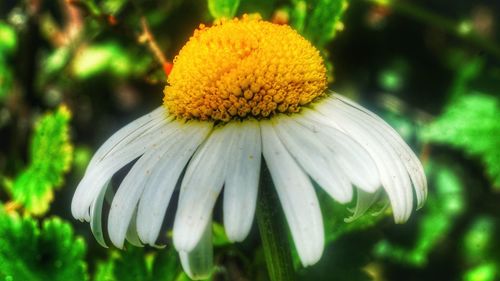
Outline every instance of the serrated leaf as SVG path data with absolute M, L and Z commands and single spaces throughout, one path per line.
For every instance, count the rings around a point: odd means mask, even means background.
M 37 215 L 42 215 L 48 210 L 49 205 L 53 198 L 53 191 L 62 185 L 64 173 L 68 171 L 71 165 L 73 148 L 69 140 L 69 123 L 71 116 L 70 111 L 64 106 L 60 106 L 58 110 L 52 113 L 48 113 L 36 122 L 34 134 L 31 141 L 30 152 L 30 163 L 28 167 L 17 176 L 9 190 L 12 196 L 13 201 L 23 206 L 26 213 Z
M 468 154 L 480 158 L 486 167 L 486 171 L 495 187 L 500 190 L 500 148 L 500 108 L 498 98 L 480 94 L 474 94 L 465 96 L 459 97 L 445 109 L 444 113 L 433 122 L 424 128 L 422 132 L 422 138 L 427 142 L 446 144 L 463 150 Z
M 1 207 L 0 212 L 0 280 L 25 281 L 44 281 L 48 280 L 59 281 L 65 281 L 70 280 L 74 281 L 87 280 L 86 275 L 86 266 L 84 261 L 85 249 L 85 245 L 83 240 L 75 237 L 72 229 L 70 225 L 57 218 L 46 220 L 40 228 L 35 220 L 29 217 L 21 217 L 15 213 L 8 213 Z
M 99 263 L 97 269 L 94 279 L 96 281 L 138 281 L 136 280 L 147 281 L 175 280 L 181 271 L 179 259 L 175 250 L 171 248 L 167 249 L 160 249 L 149 252 L 143 248 L 131 247 L 123 251 L 116 251 L 112 253 L 107 261 Z
M 208 0 L 208 8 L 210 13 L 215 19 L 219 19 L 223 18 L 230 19 L 234 17 L 238 9 L 239 3 L 240 5 L 240 0 Z

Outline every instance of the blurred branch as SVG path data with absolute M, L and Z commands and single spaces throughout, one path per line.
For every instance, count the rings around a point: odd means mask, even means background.
M 156 42 L 153 35 L 150 30 L 149 26 L 145 17 L 141 15 L 141 21 L 142 33 L 139 37 L 139 43 L 147 43 L 150 50 L 156 58 L 161 64 L 163 68 L 166 75 L 168 76 L 173 66 L 172 63 L 167 60 L 166 57 Z
M 173 66 L 171 62 L 166 59 L 166 57 L 157 43 L 150 29 L 145 16 L 141 15 L 140 17 L 141 33 L 137 36 L 138 42 L 142 44 L 147 43 L 149 49 L 157 61 L 161 64 L 164 71 L 167 76 L 168 76 Z M 104 13 L 93 1 L 89 0 L 65 0 L 70 4 L 81 9 L 97 21 L 102 22 L 110 26 L 114 26 L 123 25 L 123 23 L 119 22 L 113 15 Z
M 490 54 L 500 60 L 500 46 L 475 32 L 474 30 L 464 30 L 460 28 L 460 24 L 453 20 L 442 16 L 437 13 L 432 12 L 412 3 L 411 1 L 393 0 L 367 0 L 368 2 L 376 5 L 385 6 L 423 23 L 432 25 L 456 36 L 472 44 Z
M 98 6 L 92 1 L 86 0 L 66 0 L 67 3 L 76 7 L 85 12 L 93 18 L 99 21 L 104 22 L 110 26 L 114 26 L 118 24 L 116 18 L 112 15 L 107 14 L 102 12 Z
M 71 44 L 78 36 L 82 30 L 83 26 L 81 15 L 81 10 L 72 5 L 69 1 L 65 1 L 63 9 L 64 9 L 65 21 L 64 26 L 60 26 L 52 16 L 48 13 L 42 14 L 40 17 L 40 24 L 42 32 L 44 35 L 53 46 L 60 47 Z

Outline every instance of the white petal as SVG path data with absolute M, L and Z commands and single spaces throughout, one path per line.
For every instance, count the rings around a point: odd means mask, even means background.
M 303 114 L 301 114 L 300 118 L 296 118 L 297 121 L 317 135 L 333 154 L 332 161 L 336 162 L 337 166 L 341 167 L 343 172 L 347 175 L 350 181 L 358 187 L 368 192 L 373 192 L 381 186 L 380 177 L 375 163 L 366 149 L 361 146 L 358 142 L 342 131 L 338 129 L 336 124 L 331 122 L 328 118 L 317 113 L 311 110 L 304 110 Z M 322 123 L 332 125 L 328 126 L 321 125 Z
M 127 230 L 126 235 L 126 239 L 128 242 L 134 246 L 138 247 L 142 247 L 143 245 L 140 240 L 137 231 L 136 223 L 137 219 L 137 208 L 134 208 L 134 211 Z
M 214 204 L 222 188 L 225 176 L 227 153 L 227 149 L 233 140 L 232 132 L 223 126 L 214 129 L 212 133 L 200 147 L 197 151 L 188 165 L 181 186 L 178 207 L 174 223 L 173 232 L 173 237 L 174 245 L 178 251 L 184 251 L 188 252 L 192 251 L 200 239 L 204 229 L 210 218 Z
M 334 95 L 334 97 L 349 105 L 359 110 L 373 118 L 370 122 L 370 124 L 385 132 L 386 138 L 390 139 L 390 140 L 399 151 L 401 160 L 405 166 L 415 188 L 417 200 L 417 208 L 422 207 L 427 195 L 427 183 L 425 174 L 421 162 L 408 145 L 404 141 L 395 130 L 382 119 L 373 113 L 350 100 L 339 95 Z
M 320 106 L 317 106 L 317 110 L 329 117 L 344 131 L 366 148 L 377 165 L 382 184 L 390 199 L 393 210 L 395 221 L 399 223 L 406 221 L 411 213 L 413 197 L 411 183 L 405 168 L 398 157 L 393 146 L 390 145 L 384 137 L 382 132 L 367 123 L 368 116 L 359 114 L 359 111 L 355 109 L 347 110 L 335 103 L 327 101 Z
M 111 242 L 118 248 L 122 248 L 129 225 L 132 218 L 138 202 L 146 183 L 150 177 L 151 170 L 156 166 L 161 159 L 161 152 L 158 148 L 148 152 L 137 161 L 123 180 L 118 189 L 112 202 L 108 222 L 108 230 Z
M 224 187 L 223 208 L 224 225 L 228 238 L 232 241 L 241 241 L 246 238 L 251 228 L 255 212 L 261 163 L 261 142 L 260 129 L 257 121 L 253 120 L 247 120 L 240 123 L 233 122 L 226 125 L 228 129 L 233 130 L 234 142 L 228 149 L 227 170 Z
M 105 196 L 109 188 L 110 181 L 108 181 L 99 193 L 96 199 L 92 202 L 90 210 L 91 217 L 90 222 L 91 230 L 95 238 L 100 245 L 107 248 L 107 245 L 105 241 L 103 232 L 102 227 L 102 212 Z
M 207 122 L 201 122 L 191 121 L 184 124 L 179 123 L 179 131 L 169 139 L 165 140 L 165 152 L 158 164 L 152 172 L 150 176 L 150 180 L 145 184 L 144 191 L 139 203 L 138 210 L 138 215 L 137 228 L 139 236 L 143 242 L 154 246 L 159 234 L 170 199 L 180 176 L 190 158 L 212 129 L 212 124 Z
M 95 153 L 89 163 L 87 169 L 87 171 L 93 167 L 97 163 L 101 161 L 105 158 L 107 154 L 120 149 L 143 134 L 149 129 L 157 124 L 159 119 L 163 119 L 167 116 L 166 107 L 162 106 L 149 113 L 131 122 L 119 130 L 110 137 L 106 141 Z
M 318 261 L 322 254 L 324 246 L 324 231 L 321 213 L 318 201 L 313 187 L 307 176 L 290 155 L 278 137 L 271 124 L 267 121 L 261 121 L 261 127 L 263 150 L 263 154 L 285 214 L 300 258 L 304 266 L 312 265 Z
M 168 132 L 167 124 L 164 119 L 159 118 L 156 122 L 156 126 L 161 126 L 161 128 L 138 137 L 120 149 L 115 151 L 99 161 L 88 170 L 83 178 L 80 182 L 74 195 L 72 203 L 72 213 L 75 218 L 88 220 L 90 219 L 89 208 L 91 204 L 95 199 L 108 180 L 119 170 L 127 164 L 144 153 L 149 147 L 157 145 L 162 140 L 162 136 Z
M 212 233 L 212 224 L 208 223 L 206 227 L 200 240 L 193 250 L 189 252 L 184 251 L 180 251 L 179 254 L 182 266 L 184 270 L 189 277 L 194 280 L 201 280 L 209 278 L 213 267 L 213 256 Z
M 300 119 L 301 115 L 297 118 L 292 118 L 285 116 L 280 117 L 274 117 L 272 120 L 274 130 L 276 131 L 281 141 L 297 162 L 311 177 L 315 181 L 330 194 L 333 198 L 342 203 L 351 202 L 353 190 L 343 171 L 339 167 L 336 162 L 335 156 L 320 140 L 318 135 L 297 123 L 293 119 Z
M 173 122 L 164 125 L 160 132 L 156 137 L 158 140 L 151 145 L 143 156 L 137 161 L 129 172 L 125 177 L 119 187 L 111 205 L 108 222 L 108 229 L 110 238 L 114 245 L 120 248 L 123 247 L 125 235 L 129 229 L 129 225 L 139 200 L 142 195 L 143 191 L 147 184 L 151 179 L 151 174 L 157 168 L 159 163 L 163 160 L 162 157 L 169 148 L 168 144 L 170 139 L 175 138 L 179 133 L 179 131 L 183 124 L 179 122 Z

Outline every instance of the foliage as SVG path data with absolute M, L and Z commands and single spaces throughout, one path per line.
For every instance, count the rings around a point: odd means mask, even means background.
M 348 0 L 316 0 L 312 1 L 294 0 L 293 5 L 291 19 L 292 19 L 291 24 L 317 47 L 322 48 L 335 37 L 336 31 L 342 28 L 341 19 L 343 14 L 347 8 L 348 4 Z
M 143 73 L 146 66 L 150 63 L 149 59 L 142 60 L 130 54 L 119 44 L 115 42 L 106 42 L 101 44 L 96 44 L 86 47 L 78 53 L 73 62 L 72 72 L 77 77 L 81 79 L 86 79 L 99 74 L 104 73 L 111 74 L 120 77 L 129 76 L 138 73 Z
M 325 239 L 327 243 L 333 242 L 341 237 L 350 233 L 364 230 L 377 224 L 384 216 L 378 212 L 384 208 L 380 206 L 385 204 L 380 202 L 376 204 L 360 217 L 354 220 L 350 221 L 347 220 L 351 215 L 350 211 L 343 205 L 336 202 L 326 194 L 320 193 L 319 199 L 320 197 L 325 231 Z
M 57 218 L 46 219 L 40 227 L 37 221 L 29 217 L 20 217 L 17 213 L 9 212 L 0 206 L 0 280 L 39 281 L 51 280 L 58 281 L 75 280 L 87 280 L 86 273 L 86 265 L 84 261 L 85 249 L 85 242 L 80 238 L 75 238 L 71 225 Z
M 123 281 L 190 280 L 181 269 L 178 255 L 170 243 L 163 249 L 127 247 L 123 250 L 101 248 L 92 238 L 88 225 L 72 220 L 69 209 L 71 197 L 93 153 L 106 137 L 134 116 L 160 105 L 167 72 L 163 67 L 174 62 L 175 56 L 200 22 L 209 25 L 215 20 L 259 12 L 263 19 L 291 26 L 312 42 L 324 58 L 331 79 L 335 65 L 335 83 L 330 87 L 342 94 L 357 98 L 393 126 L 422 160 L 428 177 L 429 195 L 426 204 L 403 225 L 395 225 L 382 200 L 354 221 L 346 222 L 352 212 L 316 187 L 323 216 L 326 244 L 322 259 L 313 266 L 303 268 L 294 250 L 298 280 L 374 280 L 442 280 L 491 281 L 500 279 L 500 244 L 497 240 L 500 230 L 500 149 L 500 111 L 499 107 L 500 53 L 498 16 L 492 4 L 471 1 L 457 5 L 451 0 L 434 5 L 412 1 L 369 0 L 365 1 L 333 0 L 208 0 L 204 2 L 189 0 L 154 1 L 108 0 L 72 0 L 66 1 L 17 1 L 0 1 L 0 184 L 7 189 L 0 190 L 0 280 L 20 281 L 65 280 Z M 268 280 L 263 251 L 256 225 L 242 244 L 230 242 L 220 221 L 212 225 L 215 268 L 212 280 Z M 213 218 L 221 217 L 218 208 Z M 54 108 L 40 118 L 33 118 Z
M 434 195 L 429 197 L 422 215 L 412 248 L 408 249 L 394 244 L 384 239 L 377 244 L 374 249 L 375 255 L 388 258 L 397 261 L 421 267 L 427 263 L 429 255 L 450 232 L 456 220 L 465 210 L 464 187 L 457 171 L 450 169 L 447 164 L 431 163 L 428 167 L 430 184 L 436 188 L 433 191 Z
M 113 251 L 108 261 L 98 263 L 97 272 L 93 281 L 131 281 L 142 280 L 146 281 L 169 280 L 176 280 L 181 273 L 180 266 L 176 252 L 172 248 L 160 250 L 153 253 L 149 253 L 143 248 L 132 247 L 124 251 L 114 252 Z
M 69 123 L 71 116 L 70 111 L 64 106 L 60 106 L 55 112 L 47 114 L 36 122 L 30 148 L 30 164 L 14 179 L 13 183 L 9 185 L 9 190 L 12 195 L 13 201 L 23 206 L 25 211 L 30 214 L 41 215 L 47 211 L 54 196 L 54 190 L 62 185 L 64 173 L 68 171 L 71 165 L 73 148 L 69 140 Z
M 480 158 L 486 167 L 486 171 L 493 183 L 495 187 L 500 188 L 500 145 L 500 106 L 498 100 L 494 97 L 481 94 L 472 94 L 474 95 L 462 96 L 448 106 L 443 114 L 423 130 L 422 135 L 423 139 L 430 142 L 445 144 L 464 150 L 467 154 Z
M 229 19 L 234 17 L 238 9 L 238 8 L 240 1 L 238 0 L 208 0 L 208 7 L 209 11 L 214 18 L 217 19 L 224 18 Z
M 348 0 L 315 0 L 311 1 L 297 0 L 293 0 L 290 10 L 290 25 L 292 26 L 314 44 L 320 51 L 325 58 L 325 63 L 328 70 L 329 80 L 333 80 L 332 75 L 333 65 L 329 59 L 329 53 L 326 48 L 328 43 L 332 41 L 335 37 L 337 30 L 341 30 L 343 26 L 341 19 L 348 6 Z
M 0 103 L 6 97 L 8 93 L 11 89 L 13 82 L 13 77 L 12 70 L 8 66 L 7 62 L 12 53 L 14 52 L 17 46 L 17 38 L 16 34 L 14 30 L 11 26 L 0 21 Z

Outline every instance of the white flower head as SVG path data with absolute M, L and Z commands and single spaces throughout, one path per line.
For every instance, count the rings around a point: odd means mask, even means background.
M 111 243 L 121 249 L 126 239 L 133 245 L 156 245 L 167 210 L 178 181 L 180 189 L 173 229 L 173 243 L 180 255 L 183 268 L 193 278 L 202 278 L 209 274 L 212 263 L 211 224 L 213 208 L 219 195 L 223 192 L 223 222 L 229 240 L 242 241 L 248 234 L 253 223 L 262 161 L 268 168 L 303 266 L 312 265 L 320 259 L 324 246 L 324 227 L 317 196 L 312 181 L 340 203 L 351 202 L 356 187 L 357 205 L 351 220 L 367 210 L 382 190 L 387 194 L 396 222 L 405 222 L 413 210 L 415 193 L 417 208 L 425 201 L 427 189 L 426 179 L 420 161 L 396 132 L 379 117 L 348 99 L 326 90 L 326 70 L 318 51 L 307 41 L 289 27 L 265 22 L 253 17 L 220 22 L 209 28 L 200 26 L 176 58 L 165 90 L 164 105 L 127 125 L 108 139 L 95 153 L 75 193 L 72 204 L 73 217 L 89 222 L 99 244 L 106 245 L 103 233 L 102 210 L 111 177 L 127 164 L 137 159 L 112 198 L 107 227 Z

